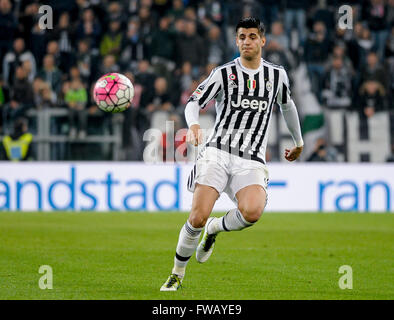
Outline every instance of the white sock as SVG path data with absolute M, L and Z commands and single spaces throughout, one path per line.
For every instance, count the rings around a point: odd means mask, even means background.
M 182 277 L 184 276 L 186 266 L 191 256 L 192 256 L 198 245 L 201 232 L 203 228 L 195 228 L 187 221 L 182 228 L 180 232 L 177 246 L 176 250 L 176 254 L 174 258 L 174 267 L 172 272 Z
M 241 213 L 237 208 L 233 208 L 235 209 L 230 210 L 227 214 L 219 218 L 214 218 L 208 226 L 208 233 L 211 234 L 218 233 L 224 231 L 237 231 L 251 226 L 255 223 L 247 222 Z

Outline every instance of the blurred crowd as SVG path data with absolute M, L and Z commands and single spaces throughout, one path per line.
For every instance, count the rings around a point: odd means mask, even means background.
M 106 126 L 111 130 L 111 115 L 100 111 L 92 100 L 92 86 L 101 75 L 110 72 L 121 72 L 130 78 L 135 87 L 135 96 L 131 108 L 124 113 L 123 147 L 127 149 L 140 140 L 146 129 L 150 128 L 153 114 L 159 111 L 166 111 L 179 128 L 185 127 L 183 109 L 189 96 L 213 68 L 238 56 L 234 35 L 235 26 L 240 18 L 253 15 L 260 18 L 266 26 L 267 45 L 263 51 L 264 58 L 273 63 L 283 65 L 289 73 L 301 63 L 306 64 L 313 91 L 320 103 L 327 108 L 347 108 L 359 111 L 361 116 L 370 117 L 377 111 L 393 109 L 394 69 L 394 0 L 365 0 L 351 1 L 329 0 L 193 0 L 119 0 L 115 1 L 83 0 L 42 1 L 0 0 L 0 136 L 11 134 L 16 120 L 27 115 L 29 110 L 58 107 L 67 110 L 68 117 L 54 124 L 53 134 L 61 134 L 82 139 Z M 339 15 L 338 8 L 345 3 L 352 6 L 353 29 L 340 29 L 337 24 Z M 40 29 L 40 6 L 45 4 L 53 8 L 53 29 Z M 136 152 L 133 159 L 142 160 L 142 152 Z M 214 113 L 212 106 L 203 112 Z

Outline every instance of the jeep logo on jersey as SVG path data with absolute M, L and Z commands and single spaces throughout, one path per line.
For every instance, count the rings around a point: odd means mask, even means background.
M 268 106 L 268 98 L 262 97 L 253 96 L 239 95 L 231 95 L 231 106 L 234 108 L 241 108 L 256 112 L 264 112 L 267 110 Z

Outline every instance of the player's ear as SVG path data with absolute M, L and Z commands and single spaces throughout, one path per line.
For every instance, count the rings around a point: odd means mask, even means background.
M 264 47 L 266 42 L 266 38 L 267 37 L 263 36 L 261 38 L 261 47 Z

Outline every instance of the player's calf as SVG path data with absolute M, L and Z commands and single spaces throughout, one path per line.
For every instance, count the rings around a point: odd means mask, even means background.
M 219 232 L 226 231 L 238 231 L 246 228 L 252 226 L 255 222 L 250 222 L 245 219 L 239 209 L 237 208 L 231 210 L 224 216 L 219 218 L 213 217 L 209 218 L 205 228 L 204 234 L 202 239 L 197 248 L 196 254 L 196 258 L 198 262 L 202 263 L 206 262 L 211 255 L 215 244 L 216 238 Z

